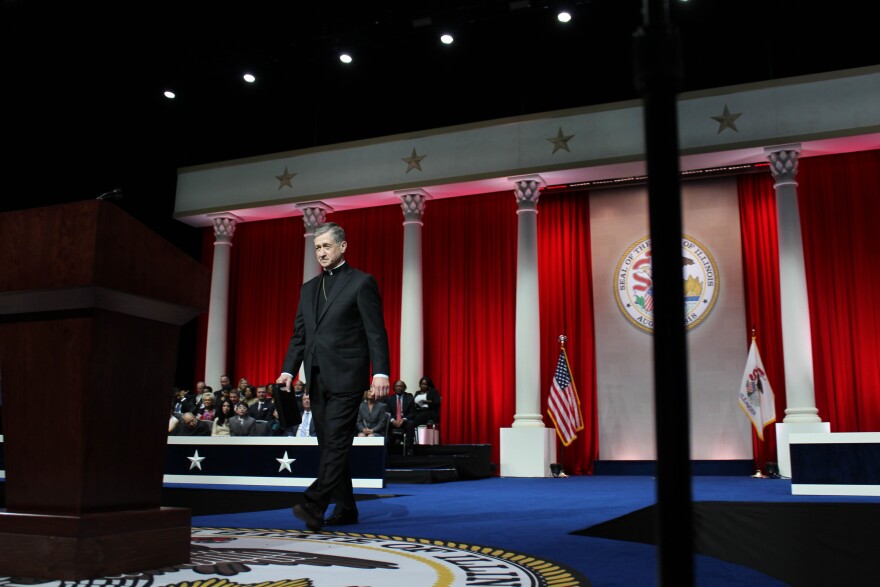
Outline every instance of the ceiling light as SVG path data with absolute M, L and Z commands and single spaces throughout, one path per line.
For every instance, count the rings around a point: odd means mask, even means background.
M 245 81 L 251 83 L 255 82 L 255 76 L 249 73 L 247 73 L 243 75 L 244 82 Z
M 446 33 L 446 34 L 441 35 L 440 39 L 443 44 L 450 45 L 452 44 L 454 40 L 451 34 Z
M 171 90 L 167 90 L 163 93 L 166 98 L 173 99 L 176 97 L 174 92 L 170 91 Z
M 341 53 L 339 57 L 340 61 L 347 64 L 352 62 L 352 58 L 349 54 L 345 53 Z
M 570 13 L 566 11 L 561 11 L 557 14 L 557 18 L 559 22 L 566 23 L 570 21 L 572 17 Z

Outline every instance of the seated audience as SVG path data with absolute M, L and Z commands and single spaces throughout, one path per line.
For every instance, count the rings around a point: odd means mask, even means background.
M 385 398 L 385 402 L 387 410 L 391 417 L 389 432 L 390 437 L 396 436 L 392 432 L 398 429 L 405 437 L 407 446 L 412 446 L 414 441 L 414 429 L 413 419 L 415 415 L 415 406 L 412 395 L 408 393 L 406 384 L 402 380 L 398 380 L 393 384 L 394 393 L 389 395 Z
M 211 431 L 210 425 L 205 421 L 201 420 L 191 412 L 187 412 L 182 415 L 181 422 L 176 428 L 175 435 L 180 436 L 211 436 Z
M 413 426 L 416 427 L 428 424 L 439 424 L 440 420 L 440 408 L 441 398 L 440 394 L 429 377 L 425 376 L 419 381 L 419 389 L 414 396 L 415 413 Z
M 272 400 L 267 399 L 267 390 L 266 386 L 260 386 L 256 388 L 256 395 L 255 402 L 249 406 L 249 413 L 257 420 L 264 420 L 268 421 L 274 419 L 275 406 Z
M 231 418 L 234 414 L 232 403 L 227 398 L 221 401 L 220 407 L 215 415 L 213 422 L 212 436 L 231 436 L 229 424 Z
M 174 406 L 172 403 L 170 416 L 168 424 L 168 434 L 171 435 L 176 434 L 176 429 L 180 424 L 180 420 L 175 414 L 174 410 Z
M 215 404 L 215 399 L 212 393 L 203 394 L 201 405 L 193 411 L 200 419 L 204 420 L 213 421 L 216 413 Z
M 248 407 L 244 402 L 240 402 L 235 407 L 235 415 L 230 419 L 229 428 L 231 436 L 258 436 L 256 421 L 248 412 Z
M 306 394 L 302 396 L 302 418 L 301 422 L 288 429 L 284 435 L 300 437 L 317 437 L 317 432 L 315 426 L 315 421 L 312 415 L 309 396 Z
M 387 422 L 387 405 L 383 402 L 375 402 L 373 390 L 368 390 L 364 392 L 364 400 L 359 407 L 358 417 L 356 426 L 357 436 L 361 437 L 384 436 Z

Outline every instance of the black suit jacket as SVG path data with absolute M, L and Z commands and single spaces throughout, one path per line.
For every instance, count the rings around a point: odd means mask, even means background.
M 272 400 L 264 400 L 262 404 L 262 408 L 258 407 L 260 406 L 259 400 L 249 407 L 248 411 L 253 418 L 257 420 L 271 420 L 274 418 L 273 413 L 275 409 L 275 406 Z
M 313 278 L 302 286 L 293 334 L 281 371 L 295 375 L 303 363 L 307 378 L 316 360 L 320 361 L 321 375 L 324 387 L 331 392 L 361 394 L 370 387 L 372 374 L 390 374 L 390 356 L 381 299 L 376 281 L 370 274 L 349 267 L 336 269 L 340 272 L 319 313 L 318 309 L 318 295 L 322 295 L 322 275 Z
M 402 411 L 402 416 L 411 422 L 416 412 L 414 400 L 414 396 L 407 392 L 403 392 Z M 387 407 L 387 411 L 390 415 L 392 420 L 397 419 L 397 401 L 398 395 L 397 393 L 386 396 L 385 400 Z

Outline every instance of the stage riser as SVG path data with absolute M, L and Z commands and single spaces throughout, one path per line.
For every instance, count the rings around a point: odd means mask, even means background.
M 385 473 L 386 482 L 422 484 L 486 478 L 495 475 L 496 465 L 491 462 L 491 445 L 416 445 L 413 449 L 413 454 L 409 456 L 400 455 L 393 447 L 389 447 L 388 461 Z

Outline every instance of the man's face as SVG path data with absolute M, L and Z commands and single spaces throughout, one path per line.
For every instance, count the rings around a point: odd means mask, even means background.
M 302 399 L 302 403 L 303 407 L 304 410 L 309 409 L 310 409 L 310 399 L 308 395 L 304 395 Z
M 244 416 L 247 412 L 247 406 L 243 403 L 241 403 L 236 406 L 235 412 L 240 416 Z
M 220 382 L 222 388 L 230 384 L 230 380 L 229 380 L 228 376 L 224 376 L 220 378 Z
M 197 394 L 200 394 L 204 392 L 205 384 L 205 383 L 200 381 L 196 383 L 195 389 Z
M 238 404 L 240 400 L 240 396 L 239 392 L 235 391 L 233 391 L 229 393 L 229 397 L 230 401 L 234 404 Z
M 342 258 L 347 246 L 347 242 L 335 243 L 332 234 L 329 232 L 314 238 L 314 243 L 317 260 L 324 269 L 335 267 Z
M 396 394 L 402 394 L 404 393 L 406 389 L 406 385 L 402 382 L 399 381 L 394 384 L 394 390 Z
M 265 399 L 267 395 L 267 389 L 264 387 L 258 387 L 256 391 L 257 398 L 260 400 L 265 400 Z
M 195 417 L 190 414 L 186 414 L 184 417 L 184 422 L 187 427 L 193 429 L 197 427 L 198 421 Z

